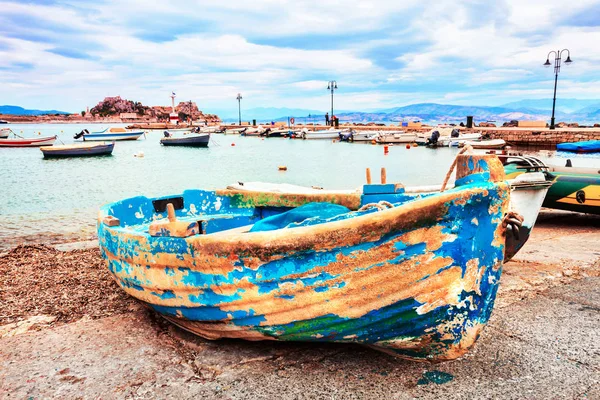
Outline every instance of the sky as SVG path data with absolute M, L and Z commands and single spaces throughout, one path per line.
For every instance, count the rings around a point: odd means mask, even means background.
M 523 99 L 552 98 L 554 71 L 542 66 L 551 50 L 569 48 L 574 63 L 561 69 L 557 96 L 584 99 L 600 99 L 600 0 L 513 0 L 483 1 L 439 0 L 427 1 L 409 0 L 370 1 L 340 0 L 214 0 L 162 2 L 136 0 L 52 1 L 0 1 L 0 104 L 78 112 L 94 105 L 107 96 L 119 96 L 149 105 L 169 105 L 172 90 L 180 101 L 194 100 L 203 111 L 230 114 L 237 112 L 237 94 L 241 92 L 243 107 L 282 107 L 327 110 L 330 106 L 329 80 L 337 80 L 336 108 L 344 110 L 375 110 L 423 102 L 468 105 L 498 105 Z

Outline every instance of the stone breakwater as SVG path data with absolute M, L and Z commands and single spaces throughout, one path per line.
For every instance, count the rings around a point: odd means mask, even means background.
M 505 128 L 476 128 L 484 133 L 488 133 L 493 139 L 503 139 L 508 143 L 518 145 L 532 145 L 539 146 L 554 145 L 567 142 L 577 142 L 591 140 L 600 140 L 600 129 L 595 129 L 583 128 L 579 129 L 575 128 L 566 128 L 553 130 L 545 129 L 535 130 L 527 129 Z

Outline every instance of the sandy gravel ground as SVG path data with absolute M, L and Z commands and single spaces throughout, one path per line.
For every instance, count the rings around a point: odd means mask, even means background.
M 312 399 L 505 398 L 509 399 L 600 398 L 600 261 L 600 218 L 571 213 L 543 212 L 529 242 L 514 260 L 505 265 L 496 307 L 489 324 L 473 350 L 460 360 L 433 365 L 396 359 L 377 351 L 354 345 L 249 342 L 230 340 L 210 342 L 191 335 L 167 323 L 122 293 L 105 269 L 97 249 L 78 249 L 76 244 L 60 250 L 43 246 L 19 247 L 0 257 L 0 398 L 111 398 Z

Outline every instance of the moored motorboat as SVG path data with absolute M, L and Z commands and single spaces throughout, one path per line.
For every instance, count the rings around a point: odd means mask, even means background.
M 349 131 L 348 129 L 339 129 L 331 128 L 327 130 L 310 131 L 304 128 L 299 134 L 302 139 L 312 140 L 313 139 L 339 139 L 340 134 L 343 134 Z
M 177 146 L 200 147 L 208 147 L 210 139 L 210 133 L 195 133 L 179 134 L 181 135 L 174 134 L 169 131 L 165 131 L 164 136 L 159 142 L 164 146 Z
M 259 125 L 258 127 L 249 127 L 240 132 L 241 137 L 242 136 L 261 136 L 271 128 L 263 128 L 265 127 Z
M 271 129 L 266 132 L 265 132 L 264 136 L 269 137 L 285 137 L 290 135 L 293 130 L 288 128 L 284 128 L 286 129 Z
M 9 128 L 3 128 L 1 129 L 0 130 L 0 139 L 6 139 L 8 138 L 11 131 Z
M 459 144 L 459 146 L 468 145 L 475 149 L 502 149 L 506 146 L 506 142 L 502 139 L 489 139 L 485 140 L 469 140 Z
M 581 153 L 587 153 L 600 152 L 600 140 L 590 140 L 586 141 L 567 143 L 561 143 L 557 145 L 557 150 L 562 151 L 574 152 Z
M 454 147 L 461 146 L 468 142 L 478 141 L 482 138 L 482 134 L 478 132 L 472 133 L 459 133 L 458 130 L 453 130 L 453 132 L 456 132 L 454 136 L 441 136 L 438 140 L 438 144 L 443 147 Z
M 15 138 L 0 139 L 0 147 L 29 147 L 52 146 L 57 139 L 57 135 L 48 137 L 30 138 L 15 137 Z
M 80 143 L 64 145 L 44 146 L 39 148 L 43 154 L 44 158 L 58 158 L 79 157 L 102 156 L 111 155 L 115 145 L 115 142 L 96 142 L 94 143 Z
M 375 139 L 377 143 L 383 144 L 404 143 L 413 143 L 417 139 L 417 135 L 413 133 L 406 133 L 403 131 L 398 131 L 394 132 L 380 132 Z
M 371 142 L 376 139 L 377 136 L 379 132 L 377 131 L 354 131 L 349 139 L 349 141 L 356 142 Z
M 600 168 L 583 168 L 579 167 L 547 165 L 539 159 L 529 156 L 503 156 L 506 161 L 505 170 L 508 177 L 515 178 L 529 171 L 544 171 L 546 178 L 553 184 L 543 202 L 544 207 L 556 209 L 600 215 Z
M 144 131 L 138 130 L 128 130 L 124 128 L 111 127 L 99 132 L 90 132 L 86 129 L 75 135 L 73 139 L 82 139 L 85 141 L 113 141 L 136 140 L 141 136 L 144 135 Z
M 254 340 L 330 341 L 366 344 L 402 357 L 435 361 L 454 359 L 462 355 L 475 343 L 491 314 L 502 269 L 510 192 L 501 164 L 495 156 L 459 156 L 457 164 L 457 187 L 442 193 L 407 199 L 401 187 L 392 184 L 366 185 L 361 193 L 309 194 L 270 194 L 229 190 L 188 190 L 180 195 L 152 199 L 139 196 L 107 205 L 99 212 L 98 233 L 101 252 L 121 288 L 147 304 L 170 321 L 208 339 L 235 338 Z

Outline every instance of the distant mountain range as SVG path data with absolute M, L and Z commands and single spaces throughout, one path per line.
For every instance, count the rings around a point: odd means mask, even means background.
M 67 115 L 72 113 L 62 111 L 54 110 L 44 110 L 26 109 L 22 107 L 10 105 L 0 105 L 0 114 L 13 115 L 17 115 L 24 116 L 22 115 L 31 116 L 40 115 L 59 114 L 63 114 Z
M 335 114 L 343 121 L 360 122 L 396 122 L 414 120 L 426 122 L 455 122 L 466 121 L 466 116 L 473 116 L 476 122 L 491 121 L 498 123 L 511 120 L 544 120 L 549 121 L 552 107 L 552 99 L 531 99 L 513 102 L 498 106 L 473 106 L 426 103 L 412 104 L 406 106 L 368 111 L 356 111 L 336 110 Z M 329 110 L 302 109 L 297 108 L 257 107 L 259 108 L 242 109 L 242 119 L 247 122 L 254 119 L 262 123 L 273 121 L 286 121 L 290 117 L 294 117 L 299 123 L 310 122 L 323 122 L 325 113 Z M 600 99 L 557 99 L 556 120 L 584 124 L 600 123 Z M 67 112 L 54 110 L 31 110 L 16 106 L 5 105 L 0 107 L 0 114 L 26 115 L 71 114 Z M 238 121 L 237 109 L 225 112 L 221 112 L 220 117 L 225 121 Z
M 579 99 L 562 98 L 558 98 L 556 102 L 556 109 L 566 113 L 576 113 L 594 111 L 600 109 L 600 99 L 587 99 L 583 100 Z M 514 108 L 529 108 L 543 110 L 552 110 L 552 98 L 548 99 L 534 99 L 522 100 L 505 104 L 501 107 Z
M 534 99 L 510 103 L 500 106 L 475 106 L 451 105 L 432 103 L 421 103 L 369 112 L 355 111 L 335 111 L 341 121 L 362 122 L 396 122 L 412 120 L 417 120 L 425 122 L 455 122 L 466 121 L 466 116 L 473 116 L 476 122 L 491 121 L 498 123 L 513 120 L 549 120 L 551 115 L 552 99 Z M 600 100 L 560 99 L 557 103 L 557 110 L 555 114 L 557 121 L 577 122 L 583 124 L 600 123 Z M 247 121 L 254 119 L 261 122 L 276 121 L 287 121 L 288 117 L 293 117 L 299 122 L 323 121 L 326 111 L 302 109 L 278 108 L 255 108 L 242 111 L 242 119 Z M 225 120 L 237 121 L 237 118 L 221 117 Z

